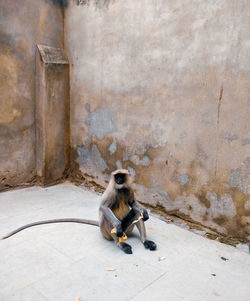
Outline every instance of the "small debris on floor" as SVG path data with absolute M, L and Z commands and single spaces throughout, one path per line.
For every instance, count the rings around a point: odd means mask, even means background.
M 165 257 L 158 257 L 158 261 L 162 261 L 166 259 Z
M 229 260 L 229 259 L 222 256 L 221 259 L 225 261 Z
M 119 275 L 115 274 L 115 278 L 116 277 Z
M 115 271 L 117 269 L 113 268 L 110 268 L 106 269 L 106 271 Z
M 215 276 L 217 275 L 213 273 L 213 274 L 210 275 Z

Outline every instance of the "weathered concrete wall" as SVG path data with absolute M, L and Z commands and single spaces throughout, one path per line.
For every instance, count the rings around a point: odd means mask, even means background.
M 0 190 L 9 186 L 13 186 L 32 181 L 36 175 L 35 166 L 35 120 L 34 116 L 35 108 L 35 58 L 36 44 L 39 43 L 57 47 L 63 47 L 63 12 L 61 8 L 60 1 L 40 0 L 21 0 L 19 1 L 10 0 L 6 1 L 0 1 Z
M 249 180 L 250 152 L 249 121 L 250 41 L 249 31 L 250 5 L 248 1 L 227 0 L 209 1 L 126 0 L 102 1 L 82 1 L 82 6 L 72 2 L 65 12 L 66 47 L 71 60 L 71 124 L 74 167 L 93 180 L 102 185 L 106 185 L 110 172 L 118 167 L 128 168 L 135 177 L 138 198 L 142 201 L 155 205 L 161 203 L 168 212 L 172 212 L 213 228 L 222 233 L 250 240 L 250 213 Z

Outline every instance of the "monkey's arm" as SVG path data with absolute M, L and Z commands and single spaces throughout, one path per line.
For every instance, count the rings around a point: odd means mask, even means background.
M 143 221 L 145 221 L 149 219 L 149 216 L 147 210 L 136 201 L 134 200 L 129 204 L 134 211 L 139 213 L 143 215 Z
M 123 233 L 121 222 L 117 218 L 109 207 L 105 205 L 102 205 L 100 208 L 100 209 L 103 213 L 104 217 L 116 228 L 116 233 L 118 237 L 122 237 Z

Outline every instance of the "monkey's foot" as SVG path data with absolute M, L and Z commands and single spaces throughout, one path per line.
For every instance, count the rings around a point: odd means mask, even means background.
M 123 242 L 123 243 L 120 244 L 122 250 L 127 254 L 132 254 L 132 247 L 128 244 Z
M 147 240 L 143 243 L 146 249 L 150 249 L 151 251 L 156 250 L 157 246 L 153 241 Z

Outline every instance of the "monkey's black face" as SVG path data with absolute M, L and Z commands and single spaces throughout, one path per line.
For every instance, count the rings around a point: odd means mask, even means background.
M 115 182 L 120 185 L 126 182 L 126 175 L 121 173 L 117 173 L 119 174 L 115 174 L 114 178 L 115 176 Z

